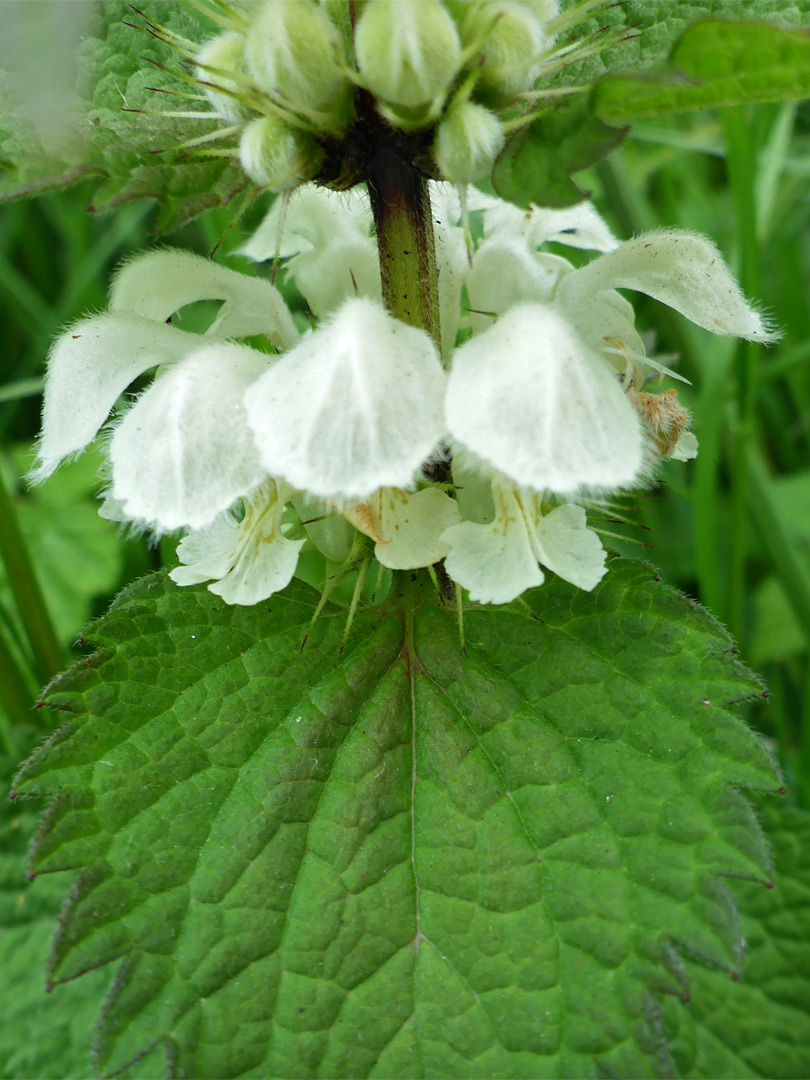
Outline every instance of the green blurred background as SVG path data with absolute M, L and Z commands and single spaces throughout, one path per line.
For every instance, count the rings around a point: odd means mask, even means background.
M 618 514 L 638 524 L 605 523 L 606 543 L 625 556 L 654 562 L 664 578 L 704 604 L 729 627 L 745 661 L 764 676 L 769 695 L 745 705 L 751 722 L 771 741 L 781 761 L 792 798 L 810 808 L 810 318 L 810 198 L 810 107 L 790 105 L 694 116 L 687 121 L 639 124 L 622 148 L 581 179 L 620 238 L 663 225 L 694 229 L 713 238 L 735 268 L 747 293 L 772 314 L 785 336 L 770 349 L 714 337 L 652 301 L 638 298 L 639 328 L 655 336 L 652 351 L 678 355 L 677 370 L 692 382 L 679 396 L 692 409 L 701 451 L 695 463 L 667 463 L 656 486 L 623 501 Z M 156 243 L 151 234 L 157 216 L 155 204 L 134 202 L 102 216 L 85 211 L 93 187 L 78 186 L 62 193 L 0 207 L 0 477 L 0 548 L 7 563 L 0 570 L 0 737 L 12 754 L 26 742 L 26 727 L 50 728 L 57 720 L 32 706 L 42 685 L 64 664 L 88 651 L 81 631 L 126 583 L 172 558 L 173 542 L 158 546 L 122 533 L 96 515 L 100 453 L 87 453 L 36 490 L 24 483 L 38 426 L 44 363 L 52 337 L 72 319 L 104 308 L 109 277 L 121 260 Z M 209 212 L 162 241 L 210 255 L 254 273 L 243 259 L 229 257 L 267 208 L 256 204 L 235 227 L 229 207 Z M 45 601 L 41 604 L 22 560 L 19 534 Z

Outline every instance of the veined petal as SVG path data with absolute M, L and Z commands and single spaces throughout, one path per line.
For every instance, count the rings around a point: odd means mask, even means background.
M 537 560 L 558 576 L 585 591 L 591 591 L 608 571 L 605 565 L 607 555 L 597 534 L 587 526 L 586 513 L 581 506 L 569 504 L 559 507 L 544 516 L 537 513 L 531 526 L 532 544 Z
M 559 299 L 571 311 L 602 289 L 626 288 L 640 291 L 670 306 L 698 325 L 718 334 L 765 342 L 774 341 L 779 336 L 771 331 L 761 316 L 750 306 L 716 246 L 708 239 L 697 234 L 680 230 L 659 230 L 636 237 L 571 274 L 560 284 Z
M 262 481 L 265 475 L 248 427 L 243 402 L 246 388 L 267 368 L 268 356 L 237 344 L 221 343 L 205 346 L 159 376 L 124 416 L 111 441 L 112 495 L 121 501 L 128 517 L 165 532 L 183 527 L 204 528 L 235 501 Z
M 570 325 L 554 309 L 538 304 L 524 304 L 510 310 L 489 330 L 465 343 L 455 354 L 446 397 L 446 417 L 449 434 L 468 451 L 522 487 L 564 493 L 594 488 L 613 489 L 632 484 L 644 466 L 641 422 L 609 365 L 582 341 Z
M 381 306 L 367 299 L 348 301 L 335 316 L 303 340 L 294 350 L 279 359 L 251 388 L 245 404 L 263 464 L 269 474 L 283 477 L 296 487 L 326 499 L 366 499 L 381 486 L 406 487 L 444 434 L 441 403 L 446 379 L 430 336 L 391 317 Z
M 460 323 L 461 309 L 461 290 L 470 270 L 469 258 L 463 230 L 455 226 L 448 226 L 444 228 L 436 228 L 434 232 L 442 353 L 444 357 L 449 357 L 454 347 Z
M 383 542 L 375 544 L 375 555 L 381 564 L 395 570 L 408 570 L 432 565 L 447 554 L 447 545 L 440 538 L 443 532 L 460 521 L 458 504 L 444 492 L 435 488 L 409 493 L 393 488 L 384 488 L 372 498 L 372 510 L 377 532 Z
M 367 236 L 340 245 L 335 243 L 320 251 L 305 252 L 292 259 L 288 266 L 288 272 L 316 317 L 321 318 L 335 311 L 347 300 L 358 297 L 378 300 L 381 296 L 381 279 L 377 249 L 372 239 Z
M 239 249 L 239 253 L 257 262 L 298 255 L 303 252 L 320 251 L 333 244 L 340 245 L 370 237 L 372 217 L 367 193 L 358 187 L 345 192 L 336 192 L 308 183 L 297 188 L 288 199 L 278 198 L 252 237 Z
M 282 535 L 280 526 L 284 505 L 291 492 L 286 486 L 270 481 L 246 501 L 245 517 L 239 522 L 230 514 L 223 514 L 205 530 L 191 533 L 180 542 L 177 552 L 184 565 L 171 570 L 170 575 L 180 586 L 215 579 L 208 589 L 230 604 L 252 605 L 285 588 L 294 574 L 303 540 L 293 542 Z
M 346 300 L 356 296 L 378 299 L 381 294 L 379 263 L 376 246 L 371 237 L 372 216 L 367 194 L 357 189 L 341 193 L 307 184 L 297 189 L 288 200 L 278 199 L 252 238 L 239 251 L 258 262 L 277 258 L 291 258 L 286 269 L 314 313 L 319 318 L 335 310 Z
M 450 578 L 469 591 L 471 600 L 483 603 L 503 604 L 514 600 L 527 589 L 542 584 L 544 577 L 534 552 L 523 512 L 514 493 L 500 490 L 496 493 L 496 518 L 492 523 L 484 525 L 467 522 L 452 526 L 443 533 L 441 538 L 449 547 L 444 566 Z
M 269 281 L 245 275 L 190 252 L 173 249 L 163 249 L 132 259 L 117 275 L 110 291 L 110 310 L 135 314 L 162 323 L 186 305 L 202 300 L 223 300 L 224 304 L 209 333 L 218 337 L 237 337 L 265 334 L 283 349 L 291 348 L 300 338 L 292 317 L 280 293 Z
M 120 396 L 134 379 L 153 367 L 178 360 L 198 346 L 200 337 L 134 315 L 104 314 L 76 322 L 55 340 L 49 356 L 45 384 L 41 435 L 39 440 L 37 462 L 31 477 L 36 483 L 47 478 L 64 458 L 83 449 L 92 441 Z
M 466 286 L 472 314 L 471 320 L 474 329 L 479 332 L 493 325 L 492 315 L 501 315 L 510 308 L 524 301 L 546 301 L 551 297 L 561 277 L 572 270 L 571 264 L 557 255 L 533 255 L 524 241 L 517 239 L 500 239 L 496 237 L 483 242 L 474 255 L 472 267 L 467 277 Z
M 617 248 L 619 243 L 607 224 L 589 201 L 568 208 L 557 210 L 535 207 L 526 212 L 511 204 L 500 200 L 484 209 L 484 237 L 497 236 L 525 241 L 530 248 L 537 248 L 548 242 L 552 241 L 576 248 L 608 252 Z

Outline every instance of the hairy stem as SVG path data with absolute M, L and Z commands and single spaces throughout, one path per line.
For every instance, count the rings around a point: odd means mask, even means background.
M 369 168 L 368 185 L 377 236 L 384 303 L 393 316 L 410 325 L 428 331 L 439 349 L 440 335 L 437 274 L 430 200 L 427 181 L 407 159 L 395 148 L 384 145 L 375 155 Z
M 441 354 L 441 342 L 437 271 L 433 225 L 428 182 L 407 156 L 392 146 L 383 144 L 371 160 L 367 180 L 377 237 L 384 304 L 394 317 L 429 334 Z M 426 472 L 431 480 L 441 483 L 452 483 L 450 459 L 433 461 Z M 437 568 L 442 594 L 450 598 L 452 586 L 441 565 Z

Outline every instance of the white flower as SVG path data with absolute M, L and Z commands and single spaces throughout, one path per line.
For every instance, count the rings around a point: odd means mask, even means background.
M 170 571 L 170 576 L 178 585 L 191 585 L 214 579 L 208 588 L 229 604 L 250 605 L 257 603 L 286 587 L 294 575 L 300 551 L 305 541 L 287 539 L 280 530 L 284 507 L 294 492 L 286 486 L 270 480 L 244 500 L 244 515 L 240 521 L 229 512 L 222 514 L 204 530 L 191 532 L 178 544 L 177 553 L 182 565 Z
M 482 266 L 499 270 L 489 289 L 487 310 L 507 310 L 495 323 L 456 350 L 448 385 L 446 412 L 449 434 L 487 469 L 496 470 L 521 487 L 570 495 L 592 489 L 618 489 L 638 482 L 651 461 L 639 417 L 627 398 L 623 388 L 641 385 L 643 364 L 668 372 L 647 356 L 634 324 L 633 309 L 615 289 L 634 288 L 668 304 L 699 325 L 715 332 L 766 342 L 776 338 L 759 314 L 751 308 L 713 243 L 694 234 L 675 230 L 649 233 L 612 248 L 579 271 L 534 251 L 540 225 L 531 225 L 531 214 L 522 235 L 516 235 L 517 221 L 510 213 L 514 226 L 504 239 L 484 240 L 466 286 L 472 301 L 485 287 L 485 278 L 475 276 Z M 527 293 L 544 302 L 507 306 L 510 293 L 525 301 Z M 677 453 L 691 453 L 695 446 L 685 445 Z M 589 244 L 599 240 L 598 230 L 593 230 Z
M 534 206 L 526 212 L 510 203 L 476 192 L 476 206 L 482 210 L 484 240 L 523 240 L 529 249 L 536 250 L 547 242 L 557 242 L 576 248 L 606 252 L 614 250 L 620 243 L 591 203 L 583 202 L 564 209 L 551 209 Z
M 377 247 L 372 235 L 372 214 L 367 192 L 362 187 L 339 193 L 311 184 L 303 184 L 288 199 L 277 199 L 253 236 L 239 249 L 240 253 L 258 262 L 286 258 L 285 271 L 294 281 L 315 316 L 319 318 L 333 312 L 348 299 L 356 297 L 381 300 L 381 282 Z M 451 184 L 430 182 L 430 193 L 434 224 L 442 346 L 443 355 L 449 355 L 455 342 L 461 315 L 460 306 L 462 285 L 470 268 L 464 232 L 458 225 L 462 212 L 458 194 Z
M 759 342 L 772 342 L 778 337 L 758 312 L 750 306 L 715 245 L 705 237 L 687 231 L 671 229 L 655 231 L 638 236 L 561 279 L 557 298 L 560 306 L 572 315 L 586 321 L 588 316 L 587 305 L 606 290 L 624 288 L 642 292 L 670 306 L 694 323 L 719 335 L 732 336 Z
M 314 495 L 334 502 L 365 500 L 381 487 L 409 487 L 444 434 L 442 403 L 446 378 L 430 336 L 393 318 L 375 301 L 353 299 L 268 369 L 250 388 L 245 398 L 248 417 L 265 470 Z
M 596 534 L 587 527 L 585 510 L 579 506 L 567 504 L 542 514 L 540 497 L 530 492 L 513 490 L 495 483 L 492 490 L 495 512 L 494 520 L 487 525 L 468 521 L 448 528 L 442 535 L 450 550 L 444 564 L 450 577 L 468 591 L 472 600 L 483 603 L 508 604 L 527 589 L 542 584 L 544 577 L 541 566 L 548 568 L 565 580 L 586 591 L 593 589 L 606 572 L 606 554 Z
M 226 337 L 263 333 L 281 348 L 289 348 L 298 338 L 292 319 L 277 290 L 269 282 L 247 277 L 185 252 L 161 250 L 132 261 L 120 272 L 111 289 L 110 312 L 74 323 L 55 343 L 49 359 L 35 481 L 47 477 L 65 457 L 81 451 L 96 435 L 119 398 L 134 379 L 155 367 L 158 376 L 123 416 L 110 441 L 111 495 L 122 516 L 159 531 L 183 527 L 201 528 L 267 477 L 248 429 L 243 404 L 244 390 L 274 359 L 263 353 L 221 340 Z M 164 323 L 183 307 L 204 298 L 224 301 L 217 318 L 205 335 L 188 334 Z
M 376 246 L 371 236 L 372 217 L 367 194 L 359 188 L 339 194 L 309 183 L 296 189 L 288 199 L 278 198 L 253 236 L 240 248 L 240 253 L 258 262 L 287 258 L 286 272 L 292 278 L 316 317 L 321 318 L 352 297 L 381 298 L 379 261 Z
M 484 466 L 497 471 L 521 488 L 572 495 L 583 489 L 614 489 L 630 485 L 640 474 L 644 460 L 641 424 L 610 366 L 579 337 L 571 325 L 549 305 L 525 304 L 511 309 L 489 329 L 456 349 L 447 388 L 446 415 L 450 437 Z
M 453 360 L 448 376 L 431 336 L 390 316 L 380 300 L 380 276 L 367 199 L 361 194 L 337 196 L 309 186 L 277 202 L 244 251 L 256 259 L 285 258 L 288 272 L 321 322 L 302 338 L 279 292 L 266 280 L 244 276 L 185 252 L 157 251 L 128 264 L 112 285 L 109 311 L 72 325 L 57 341 L 49 359 L 36 479 L 91 442 L 132 381 L 156 368 L 152 382 L 110 427 L 107 516 L 161 531 L 188 528 L 172 578 L 181 585 L 205 582 L 228 603 L 253 604 L 287 586 L 305 542 L 344 567 L 372 544 L 379 563 L 394 570 L 413 570 L 446 559 L 446 572 L 479 602 L 508 603 L 552 571 L 582 589 L 593 589 L 605 573 L 605 553 L 580 504 L 558 502 L 594 491 L 623 489 L 640 482 L 658 457 L 686 460 L 697 452 L 688 414 L 673 391 L 651 395 L 642 389 L 647 366 L 667 374 L 664 365 L 646 356 L 630 304 L 617 289 L 641 290 L 714 332 L 767 341 L 776 337 L 742 294 L 713 244 L 689 232 L 660 231 L 620 244 L 590 206 L 525 213 L 479 192 L 431 186 L 443 355 Z M 197 300 L 223 301 L 207 334 L 188 334 L 166 321 Z M 425 466 L 450 443 L 456 496 L 425 483 Z M 601 254 L 581 269 L 540 249 L 548 241 L 595 249 Z M 469 262 L 466 213 L 483 214 L 483 239 Z M 272 355 L 230 340 L 262 333 L 278 351 Z M 281 525 L 290 502 L 303 530 L 292 540 Z M 459 319 L 464 287 L 473 311 L 466 324 Z M 460 324 L 474 333 L 452 353 Z
M 473 207 L 482 210 L 484 238 L 476 250 L 466 284 L 472 314 L 471 323 L 477 332 L 492 324 L 493 317 L 526 300 L 548 301 L 553 295 L 562 276 L 572 270 L 571 264 L 560 256 L 537 250 L 544 244 L 552 241 L 576 248 L 609 251 L 618 246 L 618 241 L 590 203 L 584 203 L 562 210 L 551 210 L 534 207 L 527 212 L 501 200 L 475 193 Z

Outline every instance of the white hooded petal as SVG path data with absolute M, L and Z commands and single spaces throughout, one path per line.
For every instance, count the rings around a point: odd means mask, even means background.
M 522 487 L 564 493 L 593 488 L 613 489 L 629 485 L 639 477 L 643 463 L 642 429 L 637 414 L 620 387 L 614 370 L 579 338 L 570 325 L 553 309 L 537 304 L 525 304 L 510 310 L 489 330 L 465 343 L 455 354 L 446 397 L 446 420 L 451 437 L 472 453 Z
M 257 262 L 290 257 L 306 252 L 318 252 L 333 243 L 342 244 L 371 236 L 372 215 L 367 194 L 361 187 L 345 192 L 337 192 L 308 183 L 300 186 L 288 198 L 278 197 L 253 236 L 239 249 L 239 253 Z
M 472 267 L 467 277 L 466 284 L 473 329 L 479 333 L 493 325 L 493 315 L 499 315 L 516 305 L 529 300 L 544 302 L 551 297 L 561 278 L 572 270 L 571 264 L 556 255 L 534 255 L 521 239 L 501 239 L 494 237 L 483 242 L 474 255 Z
M 291 261 L 287 270 L 315 316 L 320 319 L 336 310 L 346 301 L 356 297 L 375 299 L 381 298 L 381 281 L 377 249 L 371 237 L 365 237 L 358 240 L 340 245 L 332 244 L 322 251 L 302 254 Z
M 246 400 L 249 420 L 267 473 L 283 477 L 296 487 L 326 499 L 365 499 L 382 486 L 406 487 L 443 436 L 442 402 L 445 376 L 430 336 L 391 317 L 381 306 L 369 300 L 353 300 L 273 365 L 251 388 Z
M 297 189 L 288 200 L 278 198 L 252 238 L 239 251 L 256 262 L 288 257 L 287 270 L 314 313 L 319 318 L 335 310 L 346 300 L 356 296 L 378 299 L 381 294 L 379 263 L 376 246 L 371 237 L 372 216 L 367 194 L 356 189 L 341 194 L 308 183 Z
M 135 314 L 163 323 L 183 307 L 201 300 L 223 300 L 224 304 L 209 333 L 219 337 L 241 337 L 264 333 L 283 349 L 293 347 L 299 337 L 290 313 L 281 295 L 269 281 L 245 275 L 187 251 L 165 249 L 143 255 L 132 260 L 117 274 L 110 292 L 110 310 Z
M 180 542 L 177 552 L 184 565 L 171 570 L 170 576 L 180 585 L 194 584 L 215 578 L 209 589 L 229 604 L 252 605 L 285 588 L 294 574 L 303 540 L 293 542 L 282 535 L 280 525 L 285 502 L 291 493 L 287 487 L 270 481 L 246 501 L 245 516 L 240 522 L 229 514 L 224 514 L 204 530 L 191 533 Z
M 182 527 L 204 528 L 237 499 L 260 483 L 265 475 L 247 424 L 243 401 L 246 388 L 265 370 L 269 358 L 254 350 L 227 342 L 205 346 L 159 376 L 125 415 L 110 444 L 113 497 L 120 500 L 128 517 L 167 532 Z
M 532 215 L 533 220 L 530 235 L 533 243 L 539 246 L 548 242 L 557 242 L 574 248 L 604 252 L 612 251 L 619 246 L 619 242 L 605 221 L 590 202 L 583 202 L 574 206 L 559 210 L 540 208 L 534 208 Z
M 568 208 L 557 210 L 535 207 L 528 211 L 523 211 L 512 204 L 498 200 L 486 208 L 483 216 L 485 237 L 499 236 L 504 239 L 522 240 L 535 249 L 550 241 L 561 243 L 576 248 L 608 252 L 618 247 L 619 243 L 608 226 L 590 202 L 583 202 Z
M 569 275 L 560 285 L 559 300 L 571 311 L 603 289 L 627 288 L 643 292 L 675 309 L 698 325 L 718 334 L 765 342 L 777 339 L 759 314 L 750 306 L 715 245 L 705 237 L 682 230 L 661 230 L 638 236 Z
M 605 564 L 607 555 L 597 534 L 587 527 L 585 510 L 580 506 L 569 504 L 557 508 L 542 517 L 538 514 L 533 523 L 532 534 L 533 547 L 538 561 L 558 576 L 585 591 L 591 591 L 607 572 Z
M 461 290 L 470 270 L 469 256 L 463 230 L 454 226 L 438 227 L 434 229 L 442 355 L 449 358 L 455 343 L 460 323 L 461 309 Z
M 503 604 L 514 600 L 527 589 L 542 584 L 544 577 L 534 553 L 526 521 L 514 493 L 499 490 L 496 497 L 496 518 L 492 523 L 484 525 L 467 522 L 452 526 L 441 536 L 449 549 L 444 565 L 449 577 L 468 591 L 472 600 L 483 603 Z
M 36 467 L 32 474 L 34 482 L 46 479 L 64 458 L 83 449 L 92 441 L 118 399 L 133 380 L 151 368 L 178 360 L 199 345 L 199 337 L 134 315 L 104 314 L 76 322 L 57 338 L 49 355 L 45 385 L 41 433 Z
M 440 489 L 425 489 L 411 494 L 398 489 L 384 488 L 372 499 L 372 511 L 377 532 L 383 542 L 375 544 L 375 555 L 381 564 L 395 570 L 410 570 L 434 564 L 446 555 L 448 547 L 440 538 L 444 531 L 460 521 L 458 504 Z

